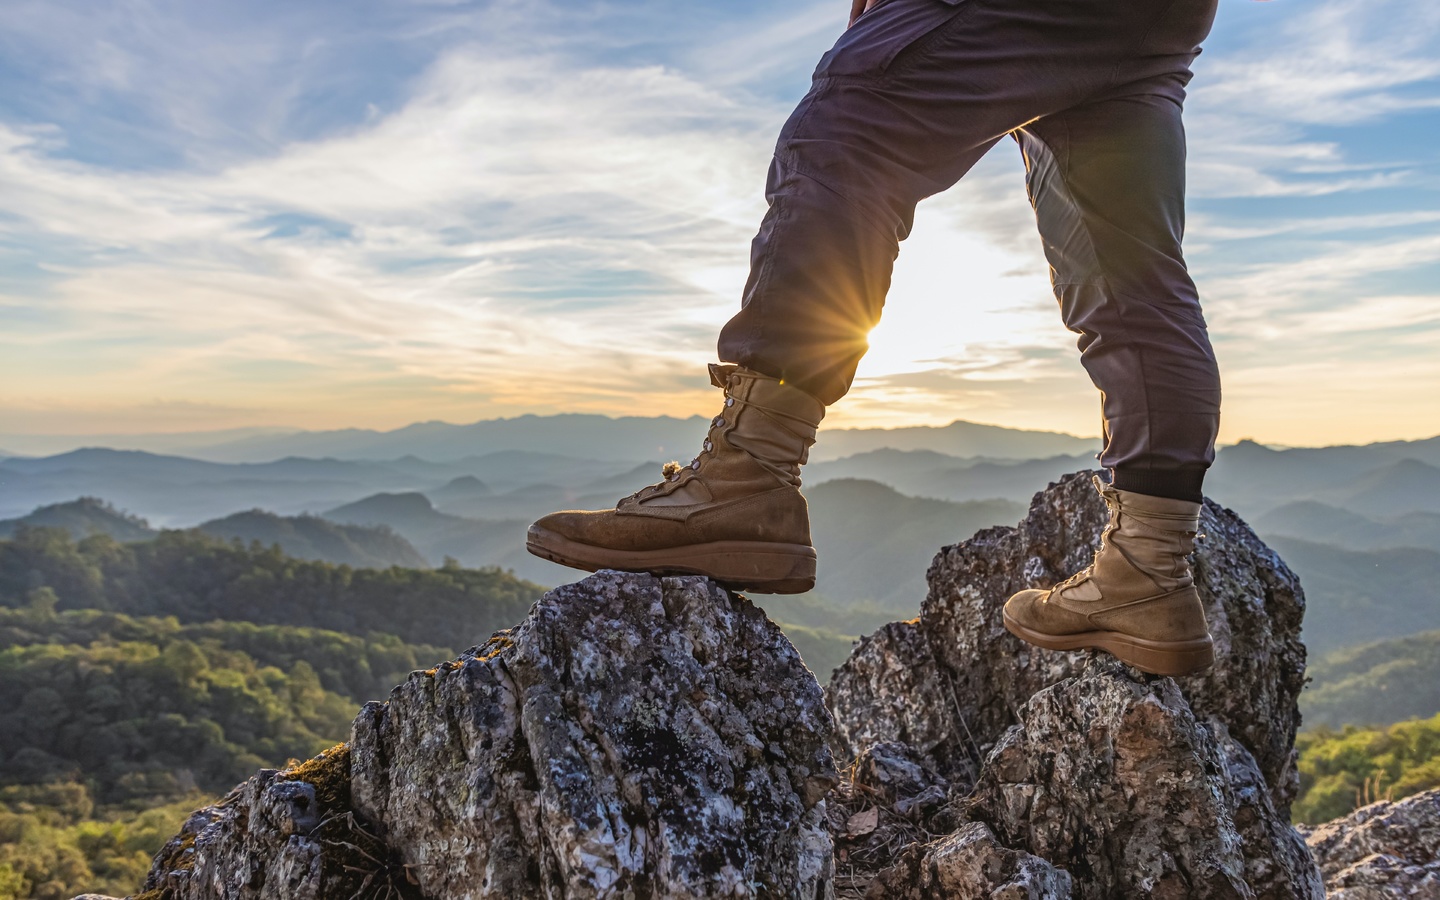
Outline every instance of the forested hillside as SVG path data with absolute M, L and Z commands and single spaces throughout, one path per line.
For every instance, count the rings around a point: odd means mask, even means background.
M 409 671 L 450 655 L 449 648 L 406 644 L 389 634 L 362 637 L 314 629 L 219 621 L 186 625 L 173 618 L 142 618 L 93 610 L 56 611 L 57 595 L 46 586 L 31 590 L 24 608 L 0 608 L 0 693 L 8 702 L 0 711 L 0 897 L 69 898 L 81 890 L 98 888 L 124 895 L 139 883 L 150 856 L 180 820 L 201 801 L 221 794 L 259 768 L 307 757 L 345 737 L 357 707 L 366 700 L 380 698 Z
M 1294 821 L 1316 824 L 1344 815 L 1356 808 L 1379 799 L 1397 799 L 1440 786 L 1440 714 L 1427 719 L 1402 722 L 1385 728 L 1371 729 L 1350 726 L 1340 731 L 1325 728 L 1299 733 L 1296 745 L 1300 755 L 1301 792 L 1294 807 Z
M 354 634 L 388 633 L 409 641 L 462 649 L 520 621 L 543 589 L 499 569 L 465 569 L 450 564 L 437 569 L 359 569 L 291 558 L 273 547 L 250 546 L 190 532 L 164 532 L 152 541 L 122 544 L 103 534 L 77 541 L 55 529 L 20 529 L 12 540 L 0 542 L 0 605 L 22 606 L 35 588 L 48 587 L 56 594 L 57 609 L 96 609 L 146 616 L 174 616 L 182 622 L 225 620 L 322 628 Z

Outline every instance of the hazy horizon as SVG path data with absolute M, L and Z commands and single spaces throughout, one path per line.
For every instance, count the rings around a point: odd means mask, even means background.
M 523 413 L 511 416 L 460 422 L 435 419 L 413 421 L 394 428 L 368 429 L 354 426 L 335 429 L 308 429 L 278 426 L 254 426 L 238 428 L 119 433 L 83 433 L 25 434 L 0 432 L 0 454 L 13 453 L 24 456 L 50 456 L 81 449 L 95 448 L 130 450 L 184 456 L 187 450 L 203 450 L 256 438 L 352 431 L 382 435 L 395 433 L 412 427 L 434 425 L 462 428 L 489 422 L 512 421 L 528 417 L 549 418 L 568 415 L 592 415 L 614 420 L 631 418 L 635 416 L 577 412 L 546 414 Z M 962 419 L 934 425 L 836 425 L 827 421 L 822 428 L 819 449 L 823 450 L 823 434 L 828 431 L 893 431 L 910 428 L 944 428 L 954 425 L 971 425 L 1015 431 L 1054 434 L 1082 440 L 1100 441 L 1100 434 L 1079 434 L 1051 429 L 1014 429 L 1007 426 Z M 1217 449 L 1250 440 L 1272 449 L 1316 449 L 1340 446 L 1361 446 L 1380 443 L 1424 441 L 1440 437 L 1438 430 L 1406 437 L 1365 439 L 1318 444 L 1289 444 L 1266 440 L 1262 436 L 1244 435 L 1217 443 Z M 673 416 L 637 417 L 641 418 L 704 419 L 699 413 L 690 417 Z

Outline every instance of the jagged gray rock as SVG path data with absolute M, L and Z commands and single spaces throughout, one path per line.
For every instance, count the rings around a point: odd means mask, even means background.
M 838 781 L 829 747 L 831 726 L 820 688 L 780 630 L 749 602 L 701 578 L 666 578 L 605 572 L 545 594 L 522 625 L 438 668 L 412 674 L 384 704 L 369 704 L 355 722 L 350 743 L 291 772 L 260 774 L 218 806 L 199 812 L 158 858 L 146 888 L 164 890 L 163 900 L 347 899 L 364 876 L 407 897 L 452 898 L 768 897 L 813 900 L 833 896 L 832 850 L 822 797 Z
M 1440 898 L 1440 788 L 1397 801 L 1379 801 L 1312 830 L 1306 840 L 1323 874 L 1331 900 L 1389 900 L 1399 898 Z
M 1286 898 L 1318 900 L 1324 895 L 1319 873 L 1295 830 L 1274 815 L 1262 777 L 1245 748 L 1197 720 L 1172 679 L 1147 677 L 1108 657 L 1095 657 L 1081 673 L 1034 695 L 1018 713 L 1019 723 L 1005 733 L 989 755 L 973 790 L 953 807 L 959 823 L 948 837 L 908 849 L 897 865 L 876 875 L 868 898 L 1012 896 L 996 893 L 996 872 L 1027 871 L 1034 885 L 1052 885 L 1049 868 L 1068 873 L 1064 896 L 1096 900 L 1104 898 Z M 966 861 L 1003 858 L 1039 860 L 1022 867 Z M 919 884 L 939 885 L 942 872 L 949 893 L 915 893 Z M 1033 885 L 1013 896 L 1051 896 Z
M 1068 873 L 1035 856 L 1003 847 L 988 827 L 977 822 L 965 824 L 951 834 L 929 845 L 914 845 L 903 853 L 896 865 L 880 873 L 867 891 L 867 900 L 983 900 L 1069 900 L 1072 896 L 1072 882 Z
M 929 634 L 918 619 L 889 623 L 859 641 L 844 664 L 833 675 L 825 696 L 836 718 L 835 739 L 836 753 L 845 758 L 856 758 L 876 742 L 897 741 L 922 754 L 952 779 L 972 783 L 984 753 L 973 741 L 955 738 L 966 734 L 964 722 L 955 715 L 960 706 L 950 674 L 944 670 L 931 649 Z
M 827 699 L 837 720 L 837 746 L 851 757 L 873 740 L 899 738 L 927 756 L 951 779 L 963 780 L 1016 719 L 1016 711 L 1041 689 L 1080 672 L 1088 653 L 1046 651 L 1021 642 L 1004 630 L 1000 610 L 1009 595 L 1024 588 L 1048 587 L 1089 563 L 1108 513 L 1089 481 L 1090 473 L 1075 473 L 1036 495 L 1025 520 L 1015 527 L 991 528 L 938 553 L 928 572 L 929 590 L 916 621 L 890 625 L 864 640 L 831 680 Z M 1217 663 L 1207 674 L 1176 680 L 1199 718 L 1217 722 L 1254 756 L 1278 817 L 1286 818 L 1298 785 L 1293 746 L 1299 716 L 1296 700 L 1304 682 L 1305 648 L 1299 637 L 1305 601 L 1297 577 L 1234 513 L 1206 501 L 1194 561 L 1198 587 L 1216 643 Z
M 937 806 L 948 798 L 948 785 L 946 779 L 927 767 L 906 744 L 896 741 L 874 743 L 866 748 L 854 762 L 852 779 L 855 786 L 864 790 L 871 802 L 895 811 L 899 816 L 913 817 Z
M 1008 730 L 991 753 L 965 811 L 968 817 L 987 823 L 1005 845 L 1032 853 L 1075 875 L 1077 897 L 1318 898 L 1324 896 L 1318 874 L 1297 834 L 1268 811 L 1245 805 L 1232 786 L 1231 768 L 1244 767 L 1250 758 L 1228 759 L 1212 731 L 1197 720 L 1172 679 L 1143 677 L 1112 658 L 1093 658 L 1080 675 L 1038 693 L 1019 711 L 1020 724 Z M 1236 820 L 1242 814 L 1269 827 L 1246 827 Z M 1246 784 L 1264 783 L 1251 765 Z
M 1276 811 L 1263 775 L 1251 753 L 1230 735 L 1222 723 L 1210 718 L 1204 723 L 1219 747 L 1231 818 L 1241 840 L 1245 880 L 1258 898 L 1323 897 L 1322 879 L 1302 837 L 1286 817 Z
M 1088 564 L 1108 516 L 1086 473 L 1075 473 L 1036 495 L 1026 519 L 1014 528 L 992 528 L 938 553 L 928 573 L 929 591 L 917 620 L 890 624 L 862 642 L 832 679 L 826 699 L 837 719 L 836 751 L 853 757 L 875 740 L 900 740 L 950 780 L 952 797 L 963 797 L 950 830 L 978 821 L 990 826 L 1001 847 L 1034 855 L 1070 873 L 1077 896 L 1180 896 L 1316 898 L 1324 895 L 1318 870 L 1287 817 L 1298 783 L 1293 749 L 1306 654 L 1299 635 L 1305 600 L 1295 575 L 1234 514 L 1207 501 L 1193 566 L 1217 650 L 1217 665 L 1200 676 L 1174 680 L 1145 677 L 1103 654 L 1049 652 L 1021 642 L 1004 631 L 1000 607 L 1015 590 L 1052 584 Z M 932 841 L 908 872 L 924 872 L 939 844 Z M 877 883 L 897 884 L 894 871 Z M 939 815 L 927 827 L 945 825 Z
M 262 770 L 217 804 L 194 812 L 158 855 L 143 890 L 160 900 L 218 900 L 222 898 L 253 900 L 329 900 L 325 893 L 325 843 L 315 831 L 320 822 L 320 807 L 314 784 L 291 780 L 274 770 Z

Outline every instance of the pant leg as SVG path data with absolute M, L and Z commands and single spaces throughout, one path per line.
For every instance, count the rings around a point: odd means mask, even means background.
M 768 211 L 752 246 L 751 270 L 740 312 L 721 330 L 719 357 L 787 380 L 830 405 L 846 393 L 880 315 L 899 243 L 909 234 L 916 202 L 956 182 L 999 138 L 1030 121 L 1086 102 L 1110 89 L 1160 21 L 1174 9 L 1210 0 L 1171 0 L 1152 4 L 1123 0 L 884 0 L 857 21 L 820 63 L 811 89 L 782 130 L 767 182 Z
M 1027 182 L 1065 325 L 1080 335 L 1081 361 L 1101 394 L 1106 437 L 1101 459 L 1120 489 L 1199 501 L 1204 473 L 1213 460 L 1220 401 L 1219 375 L 1197 293 L 1183 259 L 1185 137 L 1181 120 L 1182 81 L 1174 73 L 1127 86 L 1123 92 L 1041 119 L 1015 132 L 1026 160 Z

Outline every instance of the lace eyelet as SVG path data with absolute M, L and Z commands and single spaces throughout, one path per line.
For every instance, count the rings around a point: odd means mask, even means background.
M 727 396 L 725 400 L 725 405 L 727 408 L 733 406 L 734 402 L 734 398 Z

